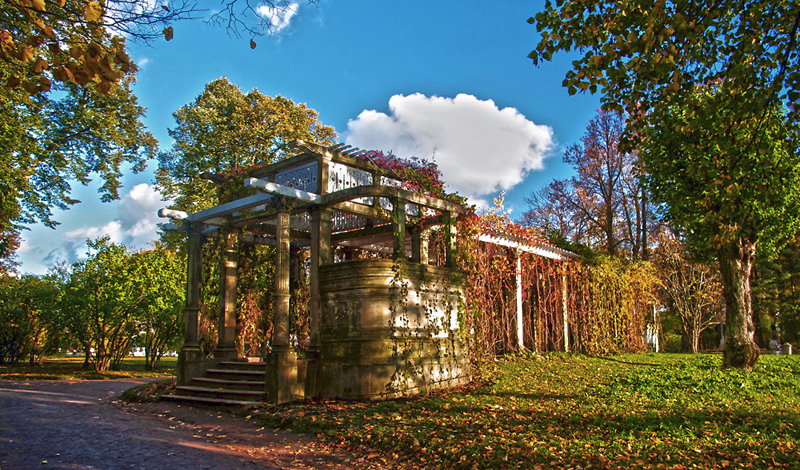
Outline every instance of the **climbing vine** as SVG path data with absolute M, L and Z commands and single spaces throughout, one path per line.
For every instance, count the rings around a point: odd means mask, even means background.
M 456 266 L 465 273 L 464 279 L 425 280 L 419 285 L 409 283 L 407 260 L 397 260 L 390 288 L 391 331 L 397 368 L 387 388 L 387 393 L 411 387 L 427 374 L 433 374 L 432 363 L 436 363 L 436 374 L 447 376 L 456 373 L 458 348 L 461 341 L 467 342 L 471 361 L 478 367 L 499 355 L 524 351 L 565 351 L 601 354 L 644 350 L 645 319 L 652 311 L 657 280 L 649 263 L 630 263 L 614 257 L 591 257 L 556 260 L 506 247 L 478 241 L 480 233 L 494 233 L 523 245 L 539 242 L 533 232 L 514 223 L 504 209 L 501 195 L 491 210 L 480 215 L 470 206 L 452 221 L 456 233 L 454 258 Z M 272 296 L 274 289 L 274 249 L 264 245 L 240 244 L 239 264 L 237 348 L 242 355 L 264 354 L 268 350 L 272 324 Z M 456 194 L 446 194 L 437 165 L 421 159 L 404 159 L 380 152 L 365 152 L 359 156 L 388 171 L 404 189 L 464 205 L 467 200 Z M 309 317 L 308 252 L 294 251 L 291 287 L 292 292 L 290 332 L 298 349 L 303 350 L 308 337 Z M 219 297 L 219 241 L 206 245 L 205 287 L 202 328 L 203 344 L 210 352 L 216 340 L 216 320 Z M 428 246 L 427 263 L 435 266 L 445 266 L 448 229 L 444 214 L 427 209 L 420 214 L 418 230 L 425 230 Z M 243 197 L 240 181 L 251 169 L 232 171 L 219 186 L 221 201 Z M 388 256 L 339 246 L 336 258 L 345 259 Z M 427 336 L 433 346 L 426 353 L 420 346 L 422 336 Z M 521 325 L 518 320 L 517 284 L 521 287 Z M 452 333 L 451 314 L 458 318 L 457 336 Z M 463 289 L 463 295 L 456 295 L 456 289 Z M 462 303 L 455 304 L 453 298 L 460 298 Z

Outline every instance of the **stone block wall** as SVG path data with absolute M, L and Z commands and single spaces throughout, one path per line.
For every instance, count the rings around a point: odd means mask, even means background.
M 409 263 L 399 264 L 389 260 L 355 260 L 320 266 L 321 305 L 320 354 L 317 387 L 319 396 L 346 398 L 384 398 L 414 394 L 433 389 L 460 385 L 471 380 L 467 342 L 460 334 L 458 317 L 463 298 L 463 273 L 454 269 Z

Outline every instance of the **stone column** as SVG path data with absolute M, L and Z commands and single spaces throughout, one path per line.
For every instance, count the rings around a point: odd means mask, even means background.
M 309 347 L 306 353 L 307 358 L 305 384 L 305 397 L 318 397 L 317 381 L 319 361 L 321 317 L 322 307 L 320 297 L 319 270 L 320 265 L 329 264 L 332 260 L 331 233 L 332 209 L 316 207 L 311 212 L 311 243 L 310 266 L 310 304 Z
M 516 267 L 515 271 L 516 285 L 516 304 L 517 336 L 519 352 L 524 351 L 524 334 L 523 313 L 522 290 L 522 262 L 521 264 L 522 253 L 520 250 L 516 250 Z
M 277 404 L 289 402 L 292 398 L 292 392 L 296 389 L 297 381 L 297 356 L 291 348 L 289 342 L 290 264 L 290 215 L 291 205 L 289 200 L 283 196 L 275 200 L 275 205 L 278 210 L 276 222 L 276 252 L 274 308 L 272 345 L 272 352 L 267 356 L 266 375 L 266 392 L 270 401 Z
M 445 233 L 446 267 L 456 269 L 455 246 L 455 240 L 456 232 L 455 221 L 452 213 L 447 211 L 444 215 Z
M 562 271 L 562 298 L 563 320 L 564 348 L 565 352 L 570 352 L 569 331 L 569 323 L 568 300 L 567 279 L 566 272 Z M 564 269 L 564 266 L 561 267 Z
M 394 238 L 392 259 L 406 259 L 407 257 L 405 246 L 406 226 L 405 201 L 401 199 L 392 199 L 392 225 Z
M 187 251 L 187 286 L 186 303 L 184 311 L 185 323 L 184 343 L 179 354 L 177 377 L 178 385 L 187 385 L 194 378 L 204 374 L 203 361 L 203 354 L 200 348 L 199 337 L 199 329 L 201 301 L 202 255 L 202 224 L 186 222 L 185 226 L 188 232 Z
M 422 249 L 421 228 L 418 226 L 413 226 L 408 228 L 411 236 L 411 244 L 412 248 L 411 261 L 414 263 L 422 263 Z
M 216 359 L 227 360 L 238 356 L 235 343 L 236 333 L 236 308 L 237 286 L 238 256 L 238 233 L 227 232 L 222 234 L 221 239 L 223 245 L 220 260 L 220 295 L 218 315 L 218 343 L 214 355 Z
M 429 264 L 430 254 L 429 246 L 430 236 L 430 228 L 425 229 L 421 230 L 420 237 L 420 243 L 419 247 L 420 251 L 419 262 L 426 265 Z
M 276 253 L 275 280 L 274 307 L 272 351 L 277 352 L 289 350 L 289 331 L 290 281 L 290 215 L 287 204 L 280 203 L 276 224 Z

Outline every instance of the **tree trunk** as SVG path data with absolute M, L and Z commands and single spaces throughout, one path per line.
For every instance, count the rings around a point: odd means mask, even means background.
M 752 319 L 751 293 L 749 280 L 756 246 L 753 242 L 741 238 L 718 249 L 718 255 L 722 277 L 726 307 L 725 337 L 723 351 L 723 368 L 732 367 L 750 370 L 757 361 L 759 356 L 759 349 L 754 340 L 755 329 Z

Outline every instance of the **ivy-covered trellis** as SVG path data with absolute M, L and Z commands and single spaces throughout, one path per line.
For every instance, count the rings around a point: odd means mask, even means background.
M 435 164 L 337 145 L 328 147 L 297 141 L 299 155 L 269 166 L 240 169 L 225 175 L 210 175 L 218 183 L 221 205 L 192 215 L 164 209 L 161 214 L 181 221 L 179 228 L 188 234 L 188 272 L 185 339 L 179 361 L 178 382 L 184 384 L 221 361 L 254 354 L 265 358 L 269 399 L 281 403 L 298 396 L 365 398 L 396 396 L 465 383 L 470 377 L 470 365 L 499 354 L 529 351 L 578 351 L 596 354 L 643 349 L 645 319 L 653 288 L 645 266 L 615 265 L 613 261 L 587 263 L 575 255 L 534 239 L 529 232 L 495 213 L 479 216 L 458 195 L 446 194 Z M 220 286 L 202 294 L 200 286 L 216 283 Z

